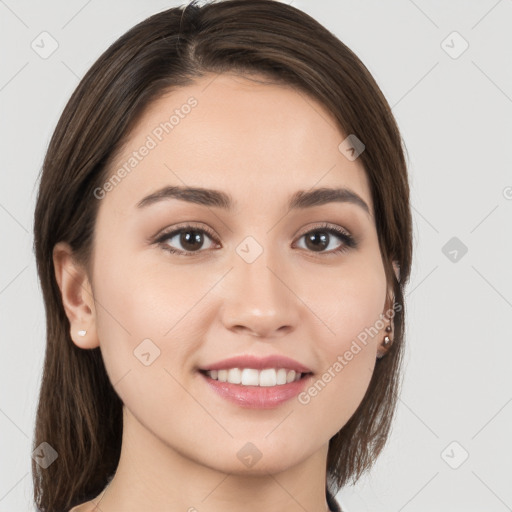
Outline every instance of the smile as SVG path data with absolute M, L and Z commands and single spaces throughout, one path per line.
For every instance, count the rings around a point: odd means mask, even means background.
M 284 368 L 269 368 L 260 370 L 249 368 L 229 368 L 231 369 L 209 370 L 205 372 L 211 379 L 221 382 L 227 382 L 233 384 L 238 384 L 244 386 L 255 386 L 266 387 L 279 386 L 299 380 L 305 374 Z
M 200 374 L 209 388 L 218 396 L 240 407 L 250 409 L 269 409 L 276 408 L 299 395 L 313 378 L 313 373 L 302 373 L 282 368 L 268 368 L 263 370 L 231 368 L 219 370 L 199 370 Z M 282 383 L 284 378 L 286 382 Z M 227 379 L 222 381 L 219 379 Z

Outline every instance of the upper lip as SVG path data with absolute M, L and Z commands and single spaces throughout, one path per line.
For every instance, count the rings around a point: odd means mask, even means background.
M 310 369 L 296 361 L 288 357 L 280 355 L 271 355 L 263 357 L 259 357 L 252 355 L 239 355 L 210 364 L 200 369 L 204 371 L 211 370 L 216 370 L 236 368 L 248 368 L 260 370 L 268 368 L 283 368 L 302 373 L 312 373 Z

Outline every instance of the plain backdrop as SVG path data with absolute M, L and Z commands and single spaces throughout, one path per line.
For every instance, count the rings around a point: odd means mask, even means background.
M 371 71 L 391 105 L 408 150 L 414 226 L 414 265 L 407 293 L 407 343 L 404 377 L 396 420 L 388 445 L 371 472 L 336 497 L 346 512 L 512 511 L 512 334 L 512 239 L 512 0 L 417 0 L 377 1 L 293 0 L 292 4 L 313 16 L 346 43 Z M 67 100 L 88 68 L 115 39 L 147 16 L 182 3 L 168 0 L 72 0 L 31 1 L 0 0 L 0 117 L 1 121 L 0 210 L 0 335 L 1 339 L 0 406 L 0 512 L 33 511 L 30 468 L 34 420 L 45 346 L 45 317 L 32 248 L 32 219 L 39 172 L 51 134 Z M 46 52 L 58 45 L 50 56 L 32 48 L 44 36 Z

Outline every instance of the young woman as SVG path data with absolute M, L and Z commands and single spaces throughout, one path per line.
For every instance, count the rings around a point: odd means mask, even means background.
M 231 0 L 169 9 L 144 20 L 116 41 L 89 70 L 67 104 L 54 133 L 43 166 L 35 214 L 35 249 L 47 315 L 47 347 L 35 429 L 34 496 L 38 509 L 45 512 L 214 511 L 310 511 L 341 510 L 333 497 L 347 483 L 354 482 L 372 465 L 387 440 L 397 397 L 404 338 L 404 288 L 409 276 L 412 252 L 408 178 L 401 138 L 390 108 L 371 75 L 355 54 L 316 21 L 296 8 L 270 0 Z

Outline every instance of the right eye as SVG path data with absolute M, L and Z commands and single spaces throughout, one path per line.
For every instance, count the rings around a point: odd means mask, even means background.
M 201 228 L 191 225 L 184 225 L 184 226 L 162 233 L 155 242 L 161 245 L 163 249 L 175 254 L 186 256 L 192 256 L 196 253 L 202 252 L 201 247 L 204 243 L 205 235 L 216 243 L 219 244 L 213 233 L 208 228 Z M 175 239 L 174 244 L 181 244 L 182 248 L 176 248 L 171 245 L 172 239 Z

